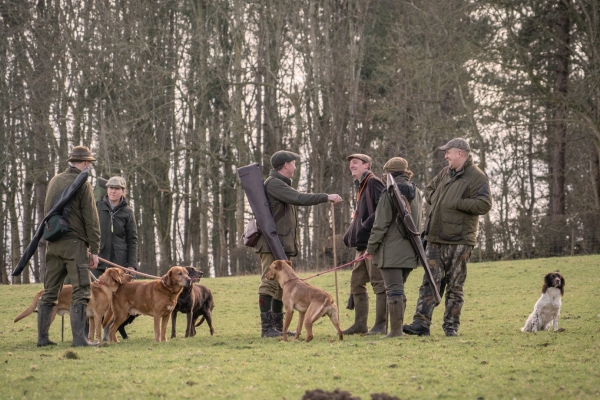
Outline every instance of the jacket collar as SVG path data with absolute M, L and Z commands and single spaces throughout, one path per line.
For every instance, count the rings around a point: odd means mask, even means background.
M 107 195 L 105 195 L 102 200 L 106 207 L 110 210 L 116 210 L 121 208 L 127 205 L 128 204 L 124 196 L 122 196 L 120 202 L 116 206 L 112 207 L 112 206 L 109 199 Z
M 366 181 L 367 177 L 373 174 L 372 171 L 368 170 L 362 174 L 362 175 L 359 180 L 354 180 L 354 184 L 357 190 L 361 188 L 362 186 Z
M 459 170 L 449 169 L 450 176 L 453 180 L 454 179 L 462 175 L 466 169 L 474 164 L 472 155 L 470 154 L 467 159 L 463 165 Z
M 278 172 L 274 170 L 271 170 L 269 174 L 270 177 L 282 180 L 284 182 L 288 185 L 291 186 L 292 184 L 292 180 L 284 176 Z

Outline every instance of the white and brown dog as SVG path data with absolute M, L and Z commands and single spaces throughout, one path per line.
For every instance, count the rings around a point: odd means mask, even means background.
M 533 311 L 526 321 L 525 326 L 520 329 L 524 332 L 536 332 L 542 330 L 548 330 L 553 323 L 554 331 L 558 331 L 558 323 L 561 306 L 561 298 L 564 293 L 565 279 L 559 272 L 553 272 L 547 274 L 544 279 L 544 283 L 542 289 L 542 294 L 536 303 Z

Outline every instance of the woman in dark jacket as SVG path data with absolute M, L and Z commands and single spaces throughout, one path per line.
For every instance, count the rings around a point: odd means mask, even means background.
M 125 179 L 119 176 L 115 176 L 110 178 L 106 184 L 107 190 L 107 195 L 100 199 L 96 204 L 100 221 L 101 233 L 101 241 L 99 257 L 124 267 L 137 269 L 137 230 L 133 210 L 129 207 L 125 196 L 126 186 Z M 98 268 L 93 271 L 95 276 L 98 277 L 109 267 L 106 263 L 100 262 Z

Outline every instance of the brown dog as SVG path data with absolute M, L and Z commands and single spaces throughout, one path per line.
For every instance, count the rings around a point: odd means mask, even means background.
M 123 269 L 117 268 L 108 268 L 98 279 L 98 281 L 91 283 L 91 298 L 87 306 L 86 313 L 89 320 L 89 327 L 88 340 L 94 342 L 94 332 L 98 341 L 102 341 L 102 324 L 103 316 L 107 313 L 110 308 L 113 294 L 117 291 L 121 284 L 131 282 L 132 276 L 126 273 Z
M 116 333 L 119 326 L 131 315 L 143 314 L 154 317 L 154 334 L 156 342 L 167 341 L 166 332 L 168 320 L 177 302 L 178 297 L 184 287 L 189 287 L 192 281 L 184 267 L 174 266 L 160 279 L 149 281 L 135 281 L 121 285 L 112 298 L 112 309 L 114 316 L 114 322 L 111 326 L 109 332 L 110 342 L 117 342 Z M 109 318 L 105 317 L 107 323 Z
M 295 309 L 299 312 L 298 324 L 295 337 L 297 340 L 301 332 L 303 323 L 306 328 L 307 334 L 306 342 L 313 339 L 312 327 L 314 322 L 325 315 L 329 316 L 330 319 L 338 333 L 339 340 L 343 340 L 343 334 L 340 328 L 338 316 L 338 309 L 331 294 L 321 289 L 313 287 L 304 281 L 299 279 L 291 267 L 291 262 L 278 260 L 272 263 L 266 275 L 266 279 L 277 279 L 283 291 L 282 301 L 285 307 L 286 311 L 285 319 L 283 327 L 283 339 L 287 342 L 287 332 Z
M 88 304 L 87 311 L 89 317 L 92 309 L 95 301 L 94 296 L 105 292 L 97 287 L 103 284 L 105 288 L 110 290 L 112 295 L 117 289 L 120 284 L 131 280 L 131 276 L 127 274 L 122 270 L 117 268 L 110 268 L 100 277 L 99 281 L 103 282 L 102 284 L 92 283 L 92 289 L 91 293 L 92 297 Z M 53 308 L 51 320 L 53 322 L 57 314 L 62 316 L 70 313 L 70 309 L 73 290 L 72 285 L 64 285 L 58 297 L 58 304 Z M 45 291 L 42 289 L 35 295 L 31 305 L 27 308 L 14 319 L 15 323 L 33 313 L 37 306 L 39 300 Z M 90 329 L 90 334 L 93 332 Z M 98 301 L 103 301 L 99 299 Z

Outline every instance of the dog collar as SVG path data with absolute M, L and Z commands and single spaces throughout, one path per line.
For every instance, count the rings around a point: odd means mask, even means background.
M 283 286 L 284 286 L 291 281 L 300 279 L 297 277 L 296 278 L 292 278 L 285 282 Z

